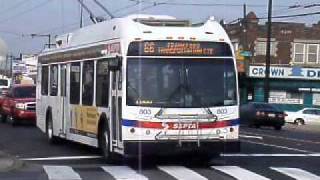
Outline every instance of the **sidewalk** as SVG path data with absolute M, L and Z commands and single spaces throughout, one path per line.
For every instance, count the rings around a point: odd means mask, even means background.
M 6 172 L 14 170 L 19 168 L 23 166 L 23 162 L 10 155 L 5 153 L 1 151 L 0 152 L 0 173 L 2 172 Z

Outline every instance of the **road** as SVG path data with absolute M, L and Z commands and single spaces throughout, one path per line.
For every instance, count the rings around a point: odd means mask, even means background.
M 271 128 L 264 128 L 258 129 L 242 127 L 241 130 L 242 151 L 238 154 L 224 154 L 218 158 L 213 158 L 205 162 L 201 159 L 189 155 L 162 157 L 151 157 L 139 159 L 125 159 L 116 164 L 108 164 L 103 161 L 97 149 L 75 143 L 63 141 L 56 145 L 51 145 L 47 143 L 44 135 L 36 127 L 28 126 L 23 126 L 13 127 L 8 124 L 0 124 L 0 151 L 15 157 L 20 162 L 15 169 L 4 172 L 0 172 L 0 179 L 47 180 L 47 179 L 66 180 L 95 179 L 93 180 L 108 179 L 184 179 L 243 179 L 247 180 L 284 179 L 308 179 L 313 180 L 320 179 L 320 125 L 313 125 L 297 126 L 288 124 L 280 131 L 276 131 Z

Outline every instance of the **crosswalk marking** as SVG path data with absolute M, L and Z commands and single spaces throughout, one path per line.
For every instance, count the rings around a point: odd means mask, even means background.
M 102 169 L 108 173 L 116 179 L 119 180 L 124 180 L 128 179 L 133 180 L 148 180 L 148 178 L 140 174 L 139 174 L 134 170 L 127 166 L 102 166 Z
M 211 168 L 218 170 L 235 178 L 239 180 L 270 180 L 267 178 L 262 176 L 248 170 L 241 168 L 237 166 L 211 166 Z
M 206 177 L 189 168 L 182 166 L 158 166 L 157 168 L 167 174 L 178 180 L 207 180 L 213 177 Z M 43 168 L 48 177 L 49 180 L 82 180 L 79 174 L 70 166 L 64 166 L 44 165 Z M 109 174 L 117 180 L 148 180 L 148 177 L 144 176 L 128 166 L 122 166 L 102 166 L 96 168 L 102 168 L 105 172 Z M 235 178 L 239 180 L 270 180 L 263 176 L 238 166 L 211 166 L 211 168 L 224 173 Z M 297 168 L 279 167 L 271 167 L 269 168 L 289 177 L 300 180 L 320 180 L 320 176 L 314 174 L 302 169 Z
M 81 180 L 81 179 L 80 175 L 73 170 L 72 167 L 66 166 L 43 166 L 44 169 L 47 175 L 49 180 Z
M 170 175 L 179 180 L 206 180 L 208 179 L 190 169 L 187 168 L 182 166 L 159 166 L 158 168 L 163 171 Z
M 271 169 L 272 169 L 279 172 L 291 177 L 295 179 L 302 180 L 320 180 L 320 177 L 316 175 L 301 169 L 295 168 L 285 168 L 271 167 Z

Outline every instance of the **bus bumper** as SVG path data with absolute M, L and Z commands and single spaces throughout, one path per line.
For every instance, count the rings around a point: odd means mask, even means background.
M 128 155 L 134 155 L 143 154 L 141 155 L 173 154 L 183 152 L 191 152 L 210 153 L 214 154 L 221 153 L 235 153 L 240 152 L 240 140 L 230 140 L 226 141 L 216 140 L 201 140 L 199 147 L 197 142 L 183 142 L 179 144 L 179 142 L 171 140 L 172 141 L 167 141 L 163 142 L 159 141 L 124 141 L 124 153 Z

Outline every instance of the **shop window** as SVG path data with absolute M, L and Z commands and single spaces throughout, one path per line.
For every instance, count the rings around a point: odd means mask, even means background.
M 318 45 L 316 44 L 308 44 L 307 49 L 308 49 L 307 60 L 308 63 L 315 63 L 317 62 L 318 52 Z
M 53 96 L 57 96 L 58 92 L 58 65 L 52 65 L 50 68 L 50 95 Z
M 81 71 L 80 67 L 80 63 L 78 62 L 74 63 L 71 63 L 70 74 L 70 103 L 73 104 L 79 104 L 80 98 L 80 69 Z
M 269 101 L 270 103 L 281 104 L 303 104 L 303 96 L 301 92 L 290 92 L 278 90 L 272 90 L 274 91 L 270 91 L 269 96 Z
M 94 83 L 94 61 L 88 61 L 83 63 L 82 83 L 82 104 L 91 106 L 93 102 Z
M 41 94 L 44 95 L 48 95 L 48 66 L 42 66 L 41 83 Z
M 294 62 L 299 63 L 303 63 L 304 61 L 305 45 L 300 43 L 295 43 L 294 46 Z
M 108 105 L 109 87 L 109 78 L 108 61 L 106 60 L 101 60 L 97 62 L 96 71 L 96 105 L 98 106 L 107 107 Z
M 313 105 L 318 106 L 320 106 L 320 93 L 314 93 L 313 96 Z

